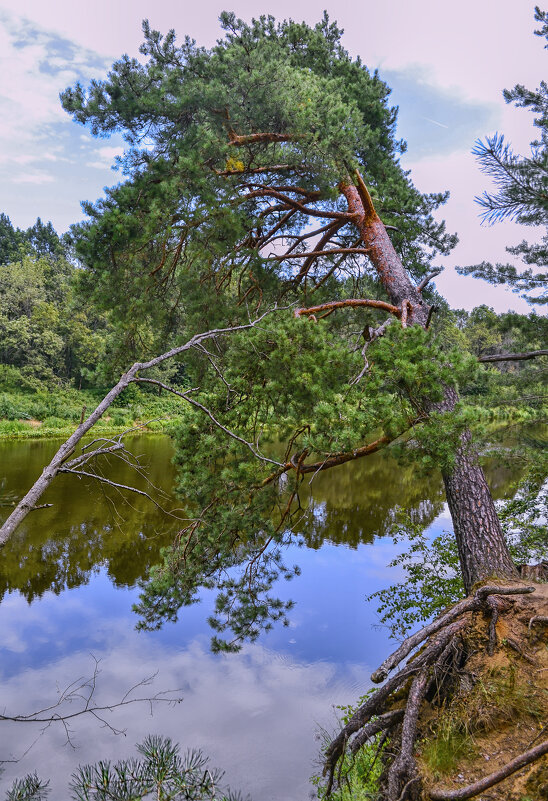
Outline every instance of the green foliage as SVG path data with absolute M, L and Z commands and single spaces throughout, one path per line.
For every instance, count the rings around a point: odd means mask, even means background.
M 26 776 L 22 779 L 17 779 L 6 793 L 5 801 L 45 801 L 49 796 L 49 782 L 44 782 L 34 773 Z
M 277 620 L 286 623 L 291 602 L 283 603 L 271 594 L 271 587 L 278 578 L 292 579 L 299 569 L 284 565 L 283 550 L 290 543 L 300 542 L 299 530 L 303 514 L 299 491 L 305 474 L 286 466 L 315 464 L 318 469 L 334 454 L 352 455 L 357 448 L 384 435 L 390 440 L 407 431 L 418 419 L 426 421 L 413 431 L 413 456 L 431 462 L 447 458 L 463 423 L 459 415 L 436 414 L 427 422 L 424 404 L 441 399 L 441 384 L 463 380 L 475 367 L 460 351 L 444 349 L 432 335 L 418 327 L 392 326 L 386 335 L 371 347 L 371 368 L 366 380 L 356 382 L 363 360 L 348 344 L 340 329 L 294 318 L 290 313 L 270 316 L 263 325 L 244 334 L 229 337 L 216 357 L 217 369 L 201 372 L 202 392 L 191 395 L 203 408 L 192 409 L 176 432 L 176 459 L 179 479 L 178 490 L 194 519 L 163 557 L 163 564 L 152 569 L 137 607 L 141 628 L 159 628 L 165 620 L 176 621 L 180 608 L 196 602 L 202 587 L 218 591 L 215 611 L 209 622 L 215 633 L 212 643 L 214 649 L 238 649 L 244 639 L 254 639 Z M 204 365 L 197 361 L 186 366 L 191 374 Z M 450 424 L 456 433 L 449 438 Z
M 434 735 L 427 738 L 421 746 L 421 756 L 426 766 L 435 778 L 443 777 L 454 772 L 456 767 L 462 759 L 472 758 L 478 753 L 468 729 L 447 715 L 443 718 Z
M 120 761 L 113 764 L 107 761 L 81 767 L 73 774 L 70 786 L 70 798 L 74 801 L 142 801 L 153 798 L 165 801 L 243 801 L 242 795 L 233 793 L 222 785 L 223 772 L 210 767 L 208 759 L 199 750 L 189 751 L 182 757 L 179 753 L 179 746 L 166 737 L 150 735 L 137 748 L 140 757 Z M 6 801 L 44 801 L 49 795 L 48 782 L 42 782 L 35 773 L 20 780 L 16 780 L 5 796 Z
M 377 600 L 381 623 L 388 626 L 391 636 L 397 639 L 403 638 L 417 623 L 428 620 L 463 597 L 464 590 L 459 568 L 458 552 L 454 537 L 446 531 L 431 540 L 422 526 L 414 522 L 401 511 L 398 521 L 394 524 L 392 535 L 396 543 L 405 542 L 406 549 L 389 563 L 389 567 L 404 570 L 404 580 L 387 588 L 365 596 L 368 602 Z
M 388 565 L 404 571 L 404 580 L 367 596 L 366 601 L 377 600 L 380 623 L 388 626 L 391 636 L 397 639 L 403 638 L 419 623 L 431 619 L 462 598 L 464 594 L 456 542 L 452 534 L 445 532 L 431 539 L 423 528 L 402 511 L 391 532 L 395 542 L 405 543 L 405 550 Z M 546 480 L 548 473 L 548 457 L 536 451 L 513 499 L 503 502 L 499 509 L 499 515 L 512 558 L 518 564 L 536 564 L 548 559 L 548 487 Z
M 334 801 L 376 801 L 380 798 L 379 791 L 379 782 L 383 767 L 382 755 L 385 748 L 389 747 L 388 741 L 382 742 L 381 736 L 377 735 L 360 748 L 356 755 L 352 756 L 346 751 L 340 766 L 337 785 L 329 797 Z M 361 697 L 355 705 L 336 706 L 341 713 L 341 724 L 345 725 L 353 714 L 367 699 L 375 690 L 373 689 Z M 311 778 L 312 783 L 317 789 L 317 798 L 322 800 L 327 799 L 325 785 L 322 777 L 316 775 Z M 326 737 L 324 748 L 329 745 L 330 738 Z
M 23 255 L 21 260 L 0 265 L 0 361 L 3 367 L 0 377 L 12 387 L 17 374 L 12 371 L 18 369 L 23 387 L 54 386 L 72 379 L 81 383 L 85 372 L 91 377 L 102 357 L 105 344 L 106 316 L 95 313 L 77 293 L 78 270 L 61 257 L 31 256 Z
M 518 564 L 537 564 L 548 560 L 548 484 L 546 480 L 548 473 L 548 457 L 545 452 L 540 453 L 536 452 L 534 461 L 521 483 L 514 498 L 504 503 L 499 513 L 500 519 L 507 537 L 514 561 Z
M 261 194 L 263 185 L 277 186 L 283 192 L 297 184 L 297 196 L 317 212 L 342 210 L 338 184 L 354 166 L 367 165 L 367 180 L 386 222 L 398 223 L 393 240 L 413 275 L 424 275 L 433 253 L 447 253 L 456 242 L 431 215 L 447 196 L 419 194 L 397 160 L 405 145 L 395 139 L 396 111 L 388 105 L 389 88 L 358 60 L 353 62 L 340 43 L 341 31 L 325 17 L 315 27 L 263 17 L 246 24 L 231 14 L 221 15 L 224 38 L 207 51 L 187 38 L 177 47 L 173 30 L 164 37 L 144 23 L 143 63 L 125 57 L 115 63 L 106 80 L 67 89 L 62 95 L 63 107 L 97 136 L 120 131 L 130 146 L 121 163 L 128 180 L 107 192 L 105 199 L 85 207 L 90 221 L 73 228 L 72 237 L 78 256 L 86 268 L 84 280 L 88 294 L 104 307 L 115 306 L 119 315 L 118 345 L 127 353 L 165 350 L 165 343 L 184 334 L 247 318 L 250 308 L 284 297 L 284 303 L 296 299 L 302 281 L 295 281 L 299 262 L 280 263 L 260 241 L 272 223 L 279 223 L 278 240 L 303 234 L 315 218 L 297 210 L 291 215 Z M 325 257 L 315 266 L 314 281 L 326 280 L 324 291 L 347 280 L 349 264 L 352 279 L 371 272 L 370 266 L 355 258 L 338 266 L 333 257 Z M 264 132 L 279 139 L 235 148 L 229 137 Z M 356 236 L 350 225 L 337 232 L 338 244 L 351 246 Z

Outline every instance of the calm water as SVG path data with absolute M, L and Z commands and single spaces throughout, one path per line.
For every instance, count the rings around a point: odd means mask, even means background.
M 154 705 L 134 704 L 105 715 L 111 726 L 127 731 L 119 737 L 87 717 L 74 720 L 69 739 L 62 727 L 2 723 L 0 760 L 20 759 L 17 765 L 7 762 L 4 786 L 14 777 L 34 770 L 51 781 L 56 799 L 66 797 L 67 780 L 78 763 L 126 757 L 148 732 L 168 735 L 185 747 L 201 747 L 226 774 L 227 781 L 257 801 L 304 801 L 313 791 L 308 781 L 318 755 L 318 731 L 333 730 L 337 718 L 332 705 L 354 702 L 370 685 L 368 676 L 394 646 L 384 629 L 377 627 L 374 605 L 364 603 L 364 596 L 397 580 L 398 572 L 385 566 L 401 548 L 385 536 L 399 504 L 435 531 L 450 527 L 439 477 L 419 478 L 411 467 L 401 469 L 388 456 L 376 455 L 315 477 L 310 489 L 309 512 L 303 532 L 307 546 L 287 555 L 287 563 L 299 563 L 303 574 L 291 583 L 282 582 L 277 595 L 295 600 L 289 628 L 278 627 L 234 655 L 212 655 L 209 649 L 210 632 L 206 621 L 213 604 L 213 594 L 204 592 L 201 604 L 182 610 L 179 621 L 156 632 L 136 632 L 132 605 L 138 597 L 137 581 L 143 578 L 179 526 L 144 499 L 72 476 L 59 476 L 42 501 L 53 506 L 33 512 L 0 556 L 0 647 L 2 652 L 0 702 L 4 714 L 25 714 L 55 703 L 66 686 L 92 674 L 96 660 L 100 660 L 96 700 L 106 705 L 117 702 L 134 684 L 156 673 L 152 687 L 140 688 L 134 695 L 173 690 L 182 703 Z M 0 515 L 7 516 L 9 503 L 22 494 L 57 448 L 56 443 L 37 441 L 13 442 L 0 442 Z M 141 455 L 152 482 L 169 493 L 172 484 L 171 443 L 167 438 L 150 436 L 132 440 L 131 450 Z M 488 476 L 497 498 L 511 493 L 517 476 L 491 463 Z M 135 475 L 127 466 L 116 466 L 116 481 L 136 485 Z

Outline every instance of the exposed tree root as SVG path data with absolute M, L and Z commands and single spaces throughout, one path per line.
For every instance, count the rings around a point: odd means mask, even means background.
M 472 798 L 481 792 L 497 784 L 517 771 L 539 759 L 546 754 L 548 754 L 548 740 L 520 755 L 511 761 L 503 768 L 466 787 L 455 790 L 431 790 L 429 794 L 432 801 L 461 801 Z
M 471 798 L 539 759 L 548 753 L 548 741 L 530 749 L 531 743 L 515 740 L 524 752 L 514 757 L 517 747 L 506 764 L 481 779 L 481 770 L 469 776 L 475 780 L 463 787 L 431 788 L 432 776 L 425 776 L 421 760 L 417 761 L 417 739 L 427 737 L 433 719 L 449 707 L 453 700 L 469 693 L 466 681 L 473 685 L 482 678 L 464 667 L 471 654 L 490 660 L 489 664 L 509 664 L 514 671 L 521 664 L 523 670 L 532 671 L 521 660 L 537 665 L 535 650 L 529 647 L 528 637 L 542 637 L 548 617 L 544 614 L 531 615 L 531 611 L 545 612 L 548 594 L 543 588 L 540 608 L 535 607 L 536 600 L 520 601 L 522 597 L 534 592 L 535 586 L 491 585 L 481 586 L 473 595 L 461 601 L 434 621 L 407 639 L 370 677 L 376 683 L 386 680 L 351 717 L 326 750 L 324 766 L 327 795 L 337 786 L 337 771 L 347 749 L 354 756 L 375 734 L 391 740 L 391 757 L 383 756 L 385 767 L 380 798 L 384 801 L 413 801 L 430 798 L 436 801 Z M 520 622 L 521 640 L 505 622 L 507 613 Z M 390 679 L 386 676 L 413 652 L 411 658 Z M 530 614 L 523 617 L 523 604 Z M 531 630 L 536 625 L 536 634 Z

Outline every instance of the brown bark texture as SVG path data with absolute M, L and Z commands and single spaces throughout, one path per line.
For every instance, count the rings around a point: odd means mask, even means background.
M 466 430 L 461 434 L 461 443 L 456 452 L 452 468 L 443 472 L 447 500 L 452 518 L 466 592 L 468 594 L 476 583 L 490 577 L 518 579 L 518 573 L 511 559 L 486 479 L 472 444 L 470 431 Z M 431 308 L 423 299 L 418 287 L 413 284 L 392 244 L 385 227 L 375 210 L 371 197 L 360 175 L 356 172 L 357 187 L 349 181 L 341 183 L 339 189 L 344 196 L 371 261 L 392 304 L 402 309 L 407 307 L 407 323 L 428 326 Z M 430 411 L 451 412 L 458 401 L 458 394 L 455 388 L 446 385 L 442 402 L 430 405 Z

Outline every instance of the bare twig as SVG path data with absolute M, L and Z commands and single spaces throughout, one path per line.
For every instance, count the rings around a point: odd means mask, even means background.
M 185 392 L 181 392 L 155 379 L 139 378 L 134 380 L 139 383 L 148 383 L 157 385 L 170 392 L 182 398 L 189 403 L 204 412 L 212 421 L 215 425 L 225 432 L 228 436 L 245 445 L 257 459 L 281 467 L 283 466 L 281 462 L 271 459 L 258 452 L 251 443 L 236 434 L 227 428 L 215 418 L 211 411 L 206 407 L 187 394 L 189 391 Z
M 70 723 L 76 719 L 88 715 L 96 719 L 102 726 L 108 728 L 114 735 L 124 734 L 125 730 L 116 728 L 106 717 L 104 713 L 136 703 L 147 703 L 152 711 L 154 703 L 179 703 L 183 700 L 181 696 L 169 697 L 180 690 L 163 691 L 147 696 L 130 697 L 137 689 L 149 686 L 156 677 L 156 673 L 137 682 L 127 690 L 120 700 L 107 704 L 97 704 L 94 700 L 97 688 L 97 682 L 100 672 L 100 660 L 92 656 L 95 664 L 92 675 L 88 678 L 78 678 L 66 686 L 60 693 L 56 702 L 27 714 L 10 715 L 5 713 L 0 714 L 0 722 L 31 724 L 42 724 L 42 734 L 52 725 L 60 725 L 64 730 L 67 744 L 74 748 Z M 67 705 L 79 704 L 79 709 L 69 712 L 64 711 Z M 0 762 L 17 762 L 18 759 L 2 759 Z M 29 751 L 37 740 L 25 752 Z

